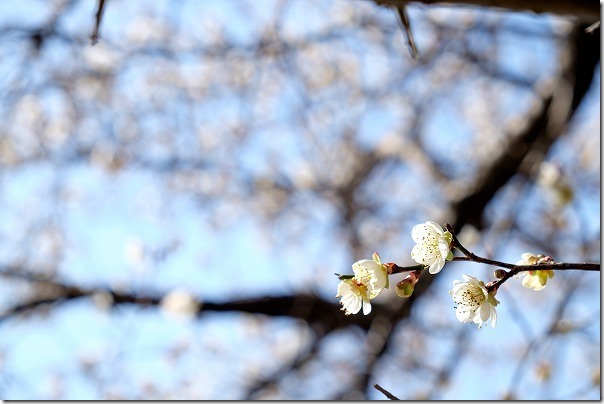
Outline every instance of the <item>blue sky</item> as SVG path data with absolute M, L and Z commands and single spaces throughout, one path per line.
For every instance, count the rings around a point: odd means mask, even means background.
M 49 260 L 48 239 L 28 235 L 37 222 L 60 231 L 63 248 L 56 274 L 61 280 L 91 287 L 106 287 L 162 295 L 176 288 L 188 288 L 201 302 L 309 291 L 335 300 L 337 280 L 332 273 L 349 273 L 352 257 L 333 222 L 338 210 L 325 199 L 301 194 L 288 218 L 268 225 L 254 209 L 263 201 L 251 201 L 249 210 L 235 204 L 204 205 L 193 193 L 181 191 L 168 175 L 138 166 L 110 173 L 91 162 L 60 165 L 60 156 L 71 151 L 57 147 L 57 158 L 0 171 L 0 263 L 24 256 L 31 267 L 43 267 Z M 91 300 L 79 300 L 42 314 L 1 322 L 2 371 L 0 395 L 7 399 L 99 399 L 98 384 L 119 398 L 162 397 L 166 398 L 239 399 L 247 386 L 228 382 L 270 374 L 279 367 L 273 357 L 289 358 L 311 341 L 309 330 L 294 320 L 261 318 L 240 314 L 209 314 L 198 321 L 170 317 L 155 308 L 121 307 L 109 312 Z M 128 63 L 116 86 L 135 111 L 148 116 L 141 126 L 148 139 L 127 145 L 129 151 L 152 161 L 170 158 L 170 149 L 183 159 L 196 157 L 195 142 L 226 138 L 249 100 L 220 89 L 193 115 L 168 82 L 149 87 L 149 72 L 163 73 L 162 65 L 143 55 L 129 54 L 137 21 L 177 20 L 179 32 L 174 34 L 174 44 L 205 44 L 204 30 L 223 25 L 229 38 L 245 45 L 253 44 L 261 26 L 272 19 L 277 1 L 260 8 L 250 1 L 136 3 L 112 0 L 106 7 L 99 46 L 87 47 L 94 2 L 80 2 L 61 23 L 81 43 L 75 58 L 61 52 L 58 43 L 25 75 L 18 63 L 5 65 L 2 76 L 21 75 L 33 85 L 61 63 L 74 70 L 112 55 Z M 259 63 L 264 85 L 275 84 L 279 90 L 267 102 L 269 114 L 251 113 L 257 127 L 253 137 L 238 148 L 237 163 L 230 166 L 229 151 L 220 143 L 208 146 L 207 161 L 224 163 L 232 172 L 241 167 L 247 172 L 270 173 L 276 167 L 292 177 L 308 164 L 308 145 L 300 136 L 315 133 L 326 155 L 343 156 L 318 170 L 321 175 L 336 171 L 347 155 L 338 142 L 342 127 L 351 122 L 358 126 L 358 144 L 370 150 L 398 131 L 411 110 L 402 105 L 352 103 L 350 109 L 339 108 L 348 90 L 339 86 L 317 97 L 318 113 L 306 126 L 290 124 L 304 105 L 297 97 L 296 83 L 276 75 L 275 67 Z M 440 399 L 500 397 L 515 369 L 503 359 L 521 353 L 526 340 L 514 319 L 514 300 L 535 336 L 548 324 L 540 320 L 551 310 L 547 300 L 561 295 L 562 288 L 554 284 L 536 296 L 512 281 L 498 297 L 502 304 L 497 328 L 466 332 L 471 350 Z M 368 258 L 376 248 L 384 260 L 410 265 L 411 226 L 419 221 L 430 220 L 443 204 L 439 189 L 424 186 L 427 177 L 420 167 L 405 167 L 384 173 L 384 188 L 366 191 L 368 200 L 382 198 L 385 186 L 401 203 L 383 209 L 409 210 L 398 239 L 367 249 Z M 437 102 L 425 127 L 425 143 L 444 161 L 471 156 L 476 128 L 460 117 L 458 106 L 470 101 L 485 83 L 470 81 L 447 94 L 451 102 Z M 427 358 L 436 367 L 446 362 L 458 327 L 448 289 L 462 271 L 488 279 L 493 269 L 453 262 L 440 276 L 433 295 L 427 296 L 417 315 L 424 327 L 442 327 L 444 336 L 434 333 L 421 342 Z M 325 359 L 306 370 L 311 376 L 301 388 L 294 377 L 286 377 L 283 384 L 293 396 L 320 400 L 350 376 L 341 370 L 363 362 L 349 353 L 365 343 L 358 331 L 350 330 L 332 334 L 320 347 Z M 366 46 L 364 35 L 350 36 L 340 42 L 346 49 L 318 48 L 317 52 L 359 54 L 358 75 L 369 89 L 381 89 L 386 79 L 410 63 L 401 33 L 396 56 L 374 48 L 355 53 L 349 50 Z M 501 35 L 501 67 L 531 78 L 553 74 L 553 41 L 508 35 Z M 324 32 L 336 21 L 345 21 L 351 5 L 340 0 L 321 7 L 318 2 L 294 1 L 282 24 L 286 39 Z M 586 380 L 593 369 L 584 366 L 597 351 L 573 351 L 584 336 L 575 334 L 559 344 L 570 351 L 552 384 L 534 389 L 530 374 L 521 382 L 527 399 L 540 398 L 550 389 L 559 397 L 575 391 L 560 380 L 571 375 Z M 128 113 L 103 107 L 81 128 L 92 144 L 112 146 L 128 138 Z M 584 274 L 585 294 L 574 299 L 568 309 L 577 322 L 590 321 L 584 335 L 599 337 L 599 311 L 593 305 L 599 290 L 595 274 Z M 577 207 L 562 211 L 559 216 L 586 224 L 588 234 L 599 233 L 599 200 L 592 189 L 577 189 Z M 591 140 L 593 126 L 588 119 L 552 150 L 552 158 L 573 170 L 572 150 Z M 0 20 L 36 24 L 47 16 L 48 4 L 25 1 L 17 7 L 0 4 Z M 501 86 L 499 94 L 510 99 L 501 115 L 511 118 L 531 105 L 532 96 Z M 396 394 L 405 395 L 394 358 L 378 370 L 375 380 Z M 537 32 L 547 33 L 562 23 L 553 19 L 506 15 L 503 21 L 510 26 L 528 24 Z M 429 34 L 426 9 L 410 7 L 420 51 Z M 424 80 L 439 78 L 435 76 L 400 81 L 402 89 L 418 96 L 431 93 Z M 514 263 L 525 249 L 525 243 L 510 241 L 497 258 Z M 205 64 L 183 54 L 180 69 L 184 78 L 194 76 Z M 146 97 L 176 101 L 159 114 L 144 110 Z M 6 284 L 0 306 L 7 307 L 26 291 Z M 597 116 L 600 92 L 598 80 L 583 113 Z M 396 19 L 391 11 L 378 7 L 377 19 L 396 31 Z M 485 383 L 473 382 L 489 370 L 480 355 L 501 364 Z M 536 191 L 526 197 L 526 209 L 541 206 L 548 197 Z M 166 127 L 178 134 L 171 148 L 162 146 Z M 464 178 L 469 168 L 451 163 L 453 175 Z M 50 93 L 46 108 L 59 108 L 62 99 Z M 0 55 L 16 46 L 22 58 L 24 50 L 6 40 L 0 47 Z M 589 167 L 568 173 L 576 177 L 600 171 Z M 147 255 L 168 248 L 166 258 L 154 261 Z M 367 238 L 383 224 L 366 221 Z M 544 357 L 558 358 L 555 346 L 546 345 Z M 448 11 L 440 8 L 430 18 L 446 18 Z M 486 13 L 484 21 L 498 20 L 498 13 Z M 201 121 L 198 126 L 185 125 L 190 116 Z M 219 227 L 210 225 L 215 217 L 226 218 Z M 423 203 L 419 208 L 408 196 L 411 192 Z M 477 244 L 474 251 L 486 255 L 485 245 Z M 359 6 L 369 11 L 377 8 L 366 1 Z M 572 260 L 574 243 L 570 240 L 567 260 Z M 209 172 L 205 185 L 222 172 Z M 382 399 L 381 393 L 370 391 L 369 398 Z M 564 283 L 567 274 L 559 274 L 554 280 Z M 392 300 L 392 294 L 378 298 L 382 303 Z M 501 209 L 509 208 L 508 201 L 501 199 Z M 94 94 L 87 102 L 95 106 Z

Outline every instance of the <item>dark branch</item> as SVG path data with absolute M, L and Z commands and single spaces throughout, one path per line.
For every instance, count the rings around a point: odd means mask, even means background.
M 592 24 L 600 19 L 600 7 L 598 2 L 591 0 L 459 0 L 455 1 L 439 0 L 414 0 L 414 2 L 432 5 L 442 5 L 455 6 L 466 5 L 489 8 L 497 8 L 512 11 L 540 13 L 549 13 L 567 16 L 573 16 L 588 24 Z M 381 5 L 398 6 L 408 3 L 408 0 L 374 0 L 374 2 Z
M 411 29 L 410 22 L 408 17 L 404 6 L 395 7 L 399 21 L 403 28 L 407 42 L 409 48 L 413 59 L 417 59 L 419 57 L 419 53 L 416 46 Z
M 98 1 L 98 5 L 97 12 L 95 18 L 95 25 L 92 33 L 90 37 L 91 41 L 91 45 L 95 45 L 98 41 L 100 37 L 99 31 L 103 13 L 104 10 L 105 0 L 100 0 Z
M 395 396 L 388 391 L 383 388 L 378 384 L 375 384 L 374 387 L 376 389 L 386 396 L 388 398 L 391 400 L 401 400 Z

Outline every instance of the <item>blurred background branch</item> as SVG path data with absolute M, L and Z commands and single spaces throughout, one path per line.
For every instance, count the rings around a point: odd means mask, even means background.
M 551 1 L 545 0 L 499 0 L 495 1 L 487 0 L 464 0 L 454 1 L 432 0 L 415 0 L 414 3 L 422 3 L 427 5 L 470 6 L 475 6 L 487 8 L 503 9 L 513 11 L 540 13 L 549 13 L 558 14 L 564 16 L 573 16 L 579 18 L 583 23 L 591 24 L 600 19 L 600 9 L 599 5 L 592 1 L 584 0 L 577 1 L 565 0 L 555 0 Z M 409 1 L 405 0 L 374 0 L 377 4 L 397 6 L 403 5 Z

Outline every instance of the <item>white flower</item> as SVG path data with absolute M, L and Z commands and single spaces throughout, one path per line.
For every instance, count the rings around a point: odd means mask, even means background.
M 386 268 L 381 262 L 377 253 L 375 253 L 372 260 L 365 259 L 355 262 L 352 266 L 354 276 L 343 279 L 338 286 L 338 291 L 336 297 L 341 297 L 342 309 L 346 315 L 358 313 L 362 308 L 365 315 L 369 314 L 371 310 L 370 300 L 376 297 L 381 293 L 383 289 L 388 287 L 388 276 Z
M 443 230 L 441 226 L 434 222 L 430 221 L 414 226 L 412 230 L 412 238 L 416 244 L 413 248 L 411 254 L 412 258 L 418 263 L 424 265 L 428 265 L 430 274 L 437 274 L 443 267 L 447 259 L 452 259 L 453 255 L 450 249 L 450 245 L 452 238 L 451 233 Z
M 522 282 L 522 286 L 538 291 L 544 289 L 546 285 L 548 278 L 553 278 L 554 274 L 554 270 L 538 270 L 534 271 L 530 271 L 522 273 L 526 275 Z
M 554 274 L 554 270 L 533 270 L 531 271 L 521 272 L 516 275 L 516 277 L 524 277 L 522 284 L 525 287 L 538 291 L 545 288 L 548 278 L 553 278 Z M 521 260 L 516 263 L 516 265 L 537 265 L 541 263 L 552 263 L 554 262 L 552 258 L 548 256 L 544 256 L 543 254 L 536 255 L 531 253 L 523 253 L 521 256 Z
M 521 254 L 521 260 L 520 260 L 515 264 L 518 265 L 536 265 L 538 262 L 540 257 L 539 256 L 532 253 L 525 253 Z
M 453 281 L 454 286 L 450 293 L 456 305 L 456 315 L 459 321 L 464 323 L 473 322 L 477 324 L 480 328 L 490 320 L 492 327 L 495 327 L 497 319 L 496 309 L 495 308 L 499 303 L 492 294 L 489 293 L 485 286 L 484 282 L 478 280 L 477 278 L 463 274 L 464 281 L 457 280 Z

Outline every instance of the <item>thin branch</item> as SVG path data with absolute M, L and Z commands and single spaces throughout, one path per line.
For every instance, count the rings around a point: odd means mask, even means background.
M 97 12 L 95 18 L 95 25 L 92 33 L 90 37 L 91 41 L 91 45 L 95 45 L 98 41 L 100 37 L 99 31 L 103 13 L 104 10 L 105 0 L 100 0 L 98 1 L 98 5 Z
M 425 269 L 426 265 L 417 264 L 419 265 L 408 266 L 402 267 L 394 263 L 388 263 L 384 264 L 388 267 L 388 273 L 389 275 L 401 273 L 406 272 L 411 272 Z
M 374 384 L 374 386 L 373 387 L 379 391 L 387 397 L 388 399 L 393 400 L 401 400 L 395 396 L 391 393 L 383 388 L 378 384 Z
M 409 48 L 413 59 L 418 59 L 419 55 L 415 42 L 413 38 L 412 32 L 409 19 L 407 15 L 406 10 L 404 5 L 400 5 L 395 8 L 400 23 L 403 28 L 407 42 Z
M 595 271 L 600 271 L 601 264 L 591 263 L 555 263 L 547 264 L 525 265 L 516 265 L 499 261 L 484 258 L 471 253 L 471 256 L 463 257 L 455 257 L 453 261 L 470 261 L 511 269 L 508 273 L 512 276 L 524 271 L 545 270 L 572 270 Z
M 485 0 L 412 0 L 417 3 L 440 6 L 446 5 L 459 7 L 464 5 L 494 9 L 503 9 L 511 11 L 542 13 L 552 13 L 565 16 L 573 16 L 586 23 L 590 24 L 600 19 L 600 7 L 598 3 L 592 0 Z M 408 0 L 373 0 L 377 5 L 392 6 L 397 6 L 406 4 Z
M 450 225 L 446 224 L 446 229 L 451 233 L 453 238 L 450 247 L 452 251 L 454 247 L 458 249 L 464 254 L 464 257 L 454 257 L 453 261 L 470 261 L 509 269 L 509 271 L 503 271 L 503 276 L 496 281 L 490 283 L 487 287 L 488 291 L 497 290 L 499 286 L 518 273 L 526 271 L 545 270 L 573 270 L 596 271 L 600 271 L 601 264 L 589 263 L 547 263 L 531 265 L 516 265 L 486 258 L 478 256 L 465 248 L 459 241 Z

